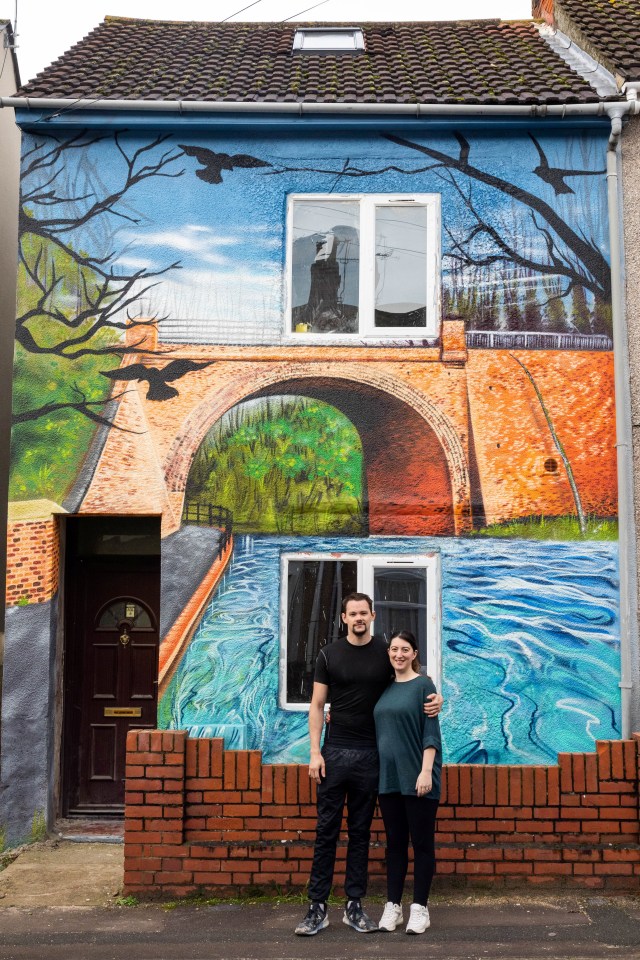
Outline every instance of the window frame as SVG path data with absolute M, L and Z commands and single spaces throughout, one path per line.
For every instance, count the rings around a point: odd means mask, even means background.
M 441 298 L 441 194 L 413 193 L 395 193 L 332 193 L 292 193 L 287 196 L 286 227 L 286 298 L 284 315 L 284 339 L 292 343 L 328 344 L 332 341 L 351 343 L 361 341 L 423 339 L 435 339 L 439 337 L 441 320 L 440 302 Z M 360 251 L 359 274 L 358 333 L 347 333 L 337 331 L 325 333 L 295 332 L 293 328 L 293 221 L 295 204 L 305 201 L 357 202 L 359 207 L 359 233 Z M 426 321 L 423 327 L 375 327 L 375 212 L 377 207 L 406 206 L 425 207 L 427 214 L 427 247 L 425 260 L 426 288 Z
M 392 569 L 426 569 L 426 597 L 427 609 L 426 640 L 429 675 L 440 692 L 442 672 L 441 655 L 442 650 L 441 631 L 441 598 L 442 594 L 441 555 L 437 550 L 416 554 L 359 554 L 337 551 L 329 552 L 325 551 L 287 551 L 282 553 L 280 559 L 280 600 L 279 677 L 278 704 L 280 708 L 288 712 L 308 712 L 309 704 L 291 702 L 287 701 L 287 663 L 288 569 L 289 561 L 345 561 L 356 562 L 358 590 L 373 597 L 374 567 L 386 566 Z

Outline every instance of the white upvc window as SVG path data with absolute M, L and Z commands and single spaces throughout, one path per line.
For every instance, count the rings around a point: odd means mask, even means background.
M 284 709 L 307 711 L 311 697 L 315 664 L 320 648 L 346 634 L 340 615 L 343 597 L 354 591 L 366 593 L 373 598 L 376 615 L 373 632 L 389 641 L 394 632 L 410 629 L 418 639 L 421 663 L 440 690 L 441 674 L 441 590 L 440 555 L 437 551 L 418 555 L 356 555 L 352 554 L 302 552 L 281 554 L 280 653 L 279 703 Z
M 291 339 L 321 342 L 329 337 L 346 340 L 438 337 L 440 321 L 440 196 L 436 194 L 295 194 L 288 197 L 287 226 L 287 334 Z

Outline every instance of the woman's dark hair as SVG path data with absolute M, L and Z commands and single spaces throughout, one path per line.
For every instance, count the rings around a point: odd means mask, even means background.
M 394 639 L 399 639 L 409 643 L 413 649 L 418 655 L 413 661 L 412 666 L 415 673 L 420 673 L 419 651 L 417 639 L 411 631 L 405 630 L 401 630 L 392 633 L 389 643 L 389 647 Z

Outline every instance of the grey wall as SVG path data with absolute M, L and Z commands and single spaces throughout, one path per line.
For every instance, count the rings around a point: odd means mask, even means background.
M 29 836 L 34 814 L 42 812 L 50 823 L 54 787 L 54 758 L 56 754 L 54 738 L 56 669 L 57 599 L 45 603 L 8 608 L 6 616 L 6 646 L 2 706 L 0 796 L 0 826 L 6 830 L 8 844 L 16 844 Z
M 635 504 L 636 538 L 640 544 L 640 118 L 635 118 L 625 126 L 622 139 L 622 173 L 624 224 L 626 313 L 628 329 L 631 376 L 631 393 Z M 633 705 L 632 725 L 635 732 L 640 729 L 640 664 L 637 658 L 631 667 L 635 693 Z M 640 593 L 640 575 L 637 587 Z
M 15 319 L 17 254 L 20 133 L 15 124 L 14 111 L 4 107 L 0 112 L 0 356 L 0 631 L 4 620 L 4 592 L 6 564 L 6 539 L 7 499 L 11 398 L 11 389 Z M 14 56 L 10 50 L 5 58 L 5 41 L 11 38 L 10 27 L 0 23 L 0 58 L 6 67 L 0 76 L 0 96 L 9 96 L 14 94 L 19 84 Z M 0 644 L 0 663 L 2 659 L 2 649 Z

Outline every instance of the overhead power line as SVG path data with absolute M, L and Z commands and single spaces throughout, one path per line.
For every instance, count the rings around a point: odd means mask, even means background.
M 289 17 L 283 19 L 281 22 L 286 22 L 295 18 L 326 3 L 330 0 L 321 0 L 321 2 L 317 3 L 312 6 L 305 9 Z

